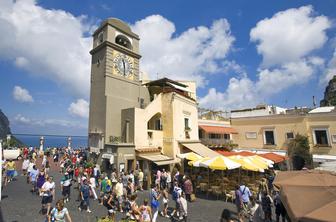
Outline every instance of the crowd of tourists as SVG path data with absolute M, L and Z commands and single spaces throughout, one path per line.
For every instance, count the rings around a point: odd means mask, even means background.
M 192 192 L 192 184 L 189 178 L 180 174 L 178 170 L 172 177 L 170 172 L 164 169 L 156 171 L 154 177 L 155 179 L 151 187 L 149 196 L 141 204 L 138 200 L 138 192 L 144 191 L 144 174 L 138 166 L 135 170 L 117 172 L 115 169 L 109 174 L 101 172 L 99 164 L 94 165 L 89 162 L 84 152 L 71 150 L 67 148 L 61 149 L 53 149 L 47 154 L 31 147 L 22 149 L 22 174 L 26 177 L 26 181 L 30 188 L 30 192 L 41 198 L 41 205 L 40 214 L 46 215 L 46 221 L 66 221 L 72 221 L 69 210 L 64 206 L 71 200 L 71 192 L 78 192 L 74 195 L 77 197 L 79 211 L 85 211 L 91 214 L 91 201 L 97 201 L 101 205 L 106 208 L 107 215 L 104 219 L 107 221 L 115 221 L 115 215 L 117 211 L 124 214 L 124 218 L 129 221 L 156 222 L 159 215 L 163 217 L 172 218 L 177 221 L 187 221 L 187 199 L 191 200 L 190 196 Z M 9 182 L 15 177 L 17 172 L 14 160 L 9 160 L 4 164 L 5 174 L 5 183 Z M 58 168 L 62 176 L 60 181 L 55 181 L 50 170 L 50 160 Z M 60 185 L 61 189 L 62 198 L 56 201 L 55 198 L 56 187 Z M 170 204 L 173 209 L 171 212 L 167 212 Z M 162 203 L 163 208 L 162 212 L 158 212 Z M 172 193 L 172 200 L 169 200 L 169 193 Z
M 176 169 L 171 172 L 164 169 L 159 169 L 153 172 L 153 181 L 150 191 L 150 195 L 140 203 L 137 195 L 144 190 L 144 172 L 137 166 L 135 170 L 117 172 L 114 168 L 110 174 L 102 172 L 98 164 L 94 165 L 88 161 L 86 154 L 80 150 L 75 151 L 69 148 L 53 149 L 47 154 L 33 148 L 23 148 L 22 153 L 22 174 L 26 176 L 31 192 L 42 199 L 40 213 L 46 216 L 46 221 L 66 221 L 72 221 L 70 214 L 65 204 L 70 201 L 71 197 L 76 196 L 79 211 L 92 212 L 91 202 L 96 201 L 106 209 L 106 217 L 101 221 L 116 221 L 116 211 L 122 213 L 127 221 L 156 222 L 159 215 L 163 217 L 172 218 L 173 221 L 187 221 L 188 213 L 187 201 L 193 202 L 195 198 L 194 183 L 190 177 L 181 173 Z M 272 208 L 275 207 L 276 221 L 289 221 L 284 207 L 281 202 L 279 193 L 273 189 L 272 182 L 269 178 L 263 178 L 260 184 L 258 194 L 254 197 L 245 183 L 237 184 L 234 197 L 234 202 L 237 208 L 239 221 L 272 221 Z M 10 160 L 4 163 L 5 175 L 4 180 L 6 186 L 17 174 L 15 162 Z M 50 160 L 62 175 L 60 182 L 55 180 L 50 174 Z M 232 221 L 232 216 L 230 211 L 225 208 L 220 221 Z M 56 186 L 61 186 L 62 199 L 55 201 Z M 42 164 L 36 164 L 39 157 Z M 76 193 L 71 195 L 71 191 Z
M 235 195 L 234 200 L 237 210 L 238 216 L 238 220 L 242 222 L 247 218 L 250 222 L 257 221 L 272 222 L 273 205 L 275 209 L 276 219 L 277 222 L 283 221 L 281 222 L 290 221 L 285 208 L 281 201 L 279 191 L 273 188 L 272 182 L 263 177 L 259 185 L 258 193 L 254 196 L 252 193 L 246 184 L 247 183 L 242 182 L 241 185 L 236 185 Z M 223 211 L 222 218 L 224 221 L 232 221 L 232 217 L 228 211 Z M 223 219 L 227 217 L 227 220 Z

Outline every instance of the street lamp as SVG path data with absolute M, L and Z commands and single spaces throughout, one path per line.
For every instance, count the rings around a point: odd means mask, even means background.
M 40 153 L 43 152 L 44 138 L 42 135 L 40 138 Z
M 68 149 L 71 150 L 71 148 L 72 138 L 70 137 L 69 136 L 67 140 L 68 144 Z

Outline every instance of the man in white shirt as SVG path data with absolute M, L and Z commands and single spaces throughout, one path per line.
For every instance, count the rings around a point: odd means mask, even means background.
M 22 164 L 22 169 L 24 177 L 27 173 L 27 170 L 29 166 L 29 162 L 30 163 L 28 158 L 25 158 Z
M 55 189 L 55 182 L 53 182 L 53 178 L 52 177 L 48 177 L 47 181 L 42 185 L 41 191 L 43 192 L 42 201 L 42 213 L 44 208 L 45 209 L 46 204 L 47 206 L 47 215 L 49 214 L 51 205 L 52 202 Z
M 123 195 L 123 184 L 120 178 L 119 179 L 115 187 L 116 196 L 118 201 L 119 207 L 120 212 L 123 212 L 122 207 L 123 198 L 122 200 Z
M 29 184 L 30 183 L 29 178 L 30 180 L 30 172 L 32 171 L 35 164 L 32 158 L 31 160 L 30 158 L 27 170 L 27 183 Z
M 144 174 L 141 169 L 139 169 L 139 173 L 138 178 L 139 183 L 138 186 L 139 184 L 139 188 L 142 192 L 143 190 L 143 184 Z

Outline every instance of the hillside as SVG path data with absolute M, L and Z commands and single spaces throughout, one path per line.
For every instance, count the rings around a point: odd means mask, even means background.
M 13 134 L 11 132 L 10 126 L 10 123 L 7 117 L 2 111 L 0 108 L 0 139 L 6 140 L 6 136 L 9 134 Z M 11 137 L 10 146 L 19 147 L 24 145 L 21 141 L 16 138 L 16 137 L 13 136 Z
M 2 111 L 0 108 L 0 139 L 5 139 L 7 134 L 11 134 L 10 126 L 9 125 L 9 121 L 7 117 Z

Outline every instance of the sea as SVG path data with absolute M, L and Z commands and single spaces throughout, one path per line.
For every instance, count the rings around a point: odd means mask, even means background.
M 71 147 L 74 148 L 84 148 L 88 147 L 88 137 L 86 136 L 68 136 L 48 135 L 42 135 L 40 136 L 36 135 L 32 135 L 12 134 L 24 144 L 29 147 L 31 146 L 35 147 L 39 147 L 40 145 L 40 137 L 43 136 L 44 138 L 44 148 L 51 147 L 66 147 L 68 144 L 68 137 L 71 137 Z

